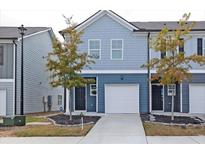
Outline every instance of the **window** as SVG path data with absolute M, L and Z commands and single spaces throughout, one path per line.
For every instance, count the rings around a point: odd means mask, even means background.
M 0 46 L 0 65 L 3 65 L 4 57 L 4 55 L 3 46 Z
M 92 58 L 96 59 L 100 59 L 101 57 L 100 53 L 101 55 L 101 41 L 99 40 L 89 40 L 88 45 L 88 51 L 90 56 L 92 56 Z
M 176 93 L 176 84 L 170 84 L 169 86 L 168 84 L 167 92 L 168 94 L 166 95 L 170 96 L 174 95 L 175 97 Z
M 62 105 L 62 95 L 58 95 L 58 105 Z
M 111 59 L 114 60 L 122 60 L 123 58 L 123 40 L 119 39 L 114 39 L 116 40 L 111 40 Z
M 161 52 L 161 59 L 165 58 L 166 56 L 166 52 Z
M 179 53 L 183 53 L 184 51 L 184 39 L 182 38 L 180 38 L 181 43 L 178 49 Z
M 90 96 L 96 96 L 97 92 L 96 84 L 90 84 Z
M 199 38 L 197 40 L 197 54 L 199 55 L 203 55 L 203 51 L 205 50 L 203 46 L 204 46 L 203 43 L 205 43 L 205 42 L 202 41 L 205 39 Z

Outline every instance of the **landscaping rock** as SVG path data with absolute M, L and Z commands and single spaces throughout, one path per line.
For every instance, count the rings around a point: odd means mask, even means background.
M 193 117 L 181 116 L 174 116 L 174 120 L 172 122 L 171 117 L 171 116 L 162 115 L 146 114 L 141 114 L 141 118 L 143 122 L 148 121 L 161 123 L 176 124 L 181 124 L 179 125 L 187 124 L 185 125 L 191 124 L 196 125 L 200 125 L 205 123 L 205 121 L 197 117 Z
M 48 117 L 50 119 L 54 121 L 55 121 L 56 124 L 65 125 L 77 125 L 81 124 L 81 117 L 78 115 L 74 115 L 72 116 L 72 120 L 70 120 L 69 115 L 59 114 L 61 115 L 57 115 Z M 84 116 L 84 124 L 89 123 L 95 123 L 102 117 L 98 116 Z

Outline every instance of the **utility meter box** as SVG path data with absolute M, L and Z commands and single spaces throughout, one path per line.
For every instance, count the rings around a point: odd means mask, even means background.
M 3 118 L 3 125 L 8 126 L 24 126 L 26 122 L 26 118 L 27 117 L 23 116 L 19 115 L 21 116 L 8 116 Z
M 26 116 L 22 115 L 17 115 L 19 116 L 15 116 L 15 118 L 14 122 L 15 126 L 25 126 L 26 122 Z

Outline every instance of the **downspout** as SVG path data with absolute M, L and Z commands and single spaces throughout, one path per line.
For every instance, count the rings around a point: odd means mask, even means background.
M 17 45 L 14 39 L 13 42 L 15 46 L 15 69 L 14 67 L 15 71 L 14 79 L 15 85 L 14 90 L 15 88 L 14 97 L 14 115 L 18 114 L 17 113 Z
M 147 76 L 148 88 L 147 92 L 148 90 L 148 105 L 147 110 L 148 108 L 148 113 L 150 113 L 150 102 L 151 104 L 150 100 L 151 102 L 150 98 L 151 94 L 150 93 L 150 87 L 151 89 L 150 82 L 151 73 L 150 75 L 150 69 L 148 66 L 147 70 L 148 70 Z M 150 32 L 148 32 L 147 39 L 147 63 L 151 62 L 150 61 Z

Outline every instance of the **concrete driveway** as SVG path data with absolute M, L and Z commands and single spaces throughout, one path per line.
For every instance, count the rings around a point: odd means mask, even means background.
M 80 142 L 80 143 L 85 144 L 112 144 L 124 144 L 122 143 L 129 144 L 143 144 L 147 143 L 146 140 L 145 134 L 139 114 L 110 114 L 103 116 L 100 120 L 94 127 Z

